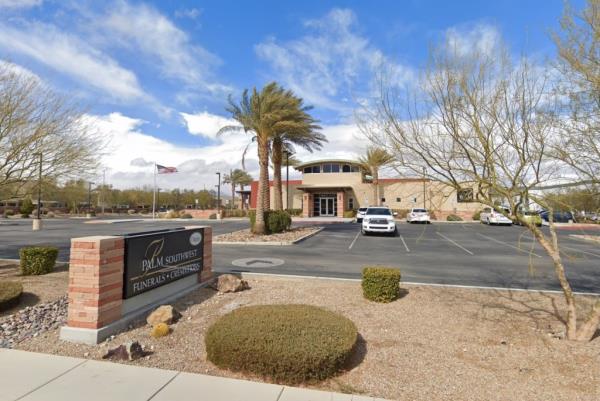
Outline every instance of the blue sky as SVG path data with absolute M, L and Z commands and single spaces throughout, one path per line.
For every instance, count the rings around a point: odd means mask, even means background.
M 224 109 L 228 94 L 239 95 L 242 90 L 276 80 L 295 91 L 315 107 L 314 114 L 321 120 L 330 141 L 321 154 L 300 154 L 300 158 L 351 157 L 366 147 L 351 118 L 357 102 L 372 95 L 373 75 L 382 64 L 393 66 L 399 85 L 413 82 L 427 58 L 428 46 L 450 38 L 461 47 L 486 46 L 504 39 L 513 54 L 528 53 L 541 60 L 555 54 L 549 31 L 557 28 L 563 5 L 562 0 L 508 1 L 231 1 L 100 1 L 0 0 L 0 58 L 35 75 L 46 84 L 81 103 L 96 127 L 111 141 L 104 162 L 110 182 L 121 187 L 151 183 L 151 161 L 179 166 L 181 173 L 161 184 L 165 187 L 201 187 L 210 183 L 215 171 L 240 167 L 239 158 L 248 138 L 237 134 L 221 138 L 213 137 L 218 127 L 229 122 Z M 573 3 L 580 8 L 581 0 Z

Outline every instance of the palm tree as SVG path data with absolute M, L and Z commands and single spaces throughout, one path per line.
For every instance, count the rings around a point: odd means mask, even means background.
M 316 125 L 316 121 L 306 112 L 311 108 L 307 107 L 302 107 L 296 129 L 287 131 L 274 137 L 272 141 L 272 155 L 271 157 L 273 165 L 274 210 L 283 210 L 281 170 L 283 162 L 283 156 L 285 151 L 293 153 L 294 146 L 299 146 L 311 152 L 316 149 L 318 150 L 322 148 L 323 143 L 327 141 L 326 137 L 318 131 L 321 127 Z M 300 105 L 303 100 L 300 99 Z
M 234 125 L 221 128 L 217 134 L 220 135 L 226 132 L 244 130 L 244 132 L 251 133 L 256 139 L 258 150 L 259 172 L 258 189 L 254 232 L 258 234 L 265 234 L 265 204 L 269 198 L 269 177 L 268 166 L 271 140 L 276 136 L 287 131 L 296 131 L 298 124 L 298 114 L 302 112 L 301 107 L 301 100 L 294 96 L 292 92 L 284 89 L 277 83 L 273 82 L 266 85 L 260 92 L 255 87 L 250 95 L 247 89 L 243 92 L 239 104 L 235 103 L 230 95 L 229 100 L 229 106 L 227 110 L 240 125 Z
M 252 182 L 252 177 L 245 171 L 241 169 L 234 169 L 228 174 L 223 176 L 223 183 L 227 184 L 231 184 L 232 196 L 232 209 L 235 205 L 235 189 L 237 185 L 240 185 L 242 190 L 243 190 L 244 185 L 247 185 Z
M 380 205 L 379 186 L 379 169 L 384 166 L 389 165 L 393 160 L 393 156 L 384 149 L 382 148 L 373 146 L 367 148 L 365 155 L 359 157 L 359 161 L 363 168 L 371 173 L 374 190 L 375 205 Z

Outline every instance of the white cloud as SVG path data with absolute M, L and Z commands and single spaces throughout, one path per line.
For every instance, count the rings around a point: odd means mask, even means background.
M 492 54 L 497 48 L 501 41 L 501 35 L 497 28 L 491 25 L 481 23 L 473 26 L 469 26 L 453 27 L 446 30 L 446 46 L 460 55 L 466 55 L 475 52 L 483 54 Z
M 393 64 L 382 52 L 371 44 L 368 39 L 357 32 L 357 18 L 351 10 L 335 8 L 321 19 L 307 20 L 304 25 L 311 33 L 289 42 L 280 42 L 271 37 L 254 47 L 258 56 L 270 63 L 276 77 L 306 100 L 310 104 L 334 110 L 350 112 L 354 106 L 347 101 L 368 89 L 373 73 L 383 64 Z M 394 63 L 394 69 L 403 72 L 396 74 L 398 78 L 409 80 L 412 76 L 412 69 Z
M 39 6 L 43 3 L 43 0 L 0 0 L 0 8 L 19 9 L 25 8 L 29 8 Z
M 174 15 L 178 18 L 189 18 L 194 20 L 198 18 L 200 16 L 202 12 L 200 9 L 196 8 L 193 8 L 189 9 L 183 9 L 177 10 Z
M 28 80 L 35 81 L 41 84 L 44 84 L 43 80 L 36 74 L 30 70 L 20 65 L 16 64 L 0 59 L 0 70 L 5 70 L 9 72 L 17 75 Z
M 9 53 L 24 55 L 78 81 L 85 86 L 90 86 L 119 101 L 130 101 L 143 99 L 148 97 L 140 86 L 136 76 L 133 72 L 122 67 L 112 58 L 87 44 L 78 38 L 59 30 L 53 26 L 40 23 L 25 24 L 19 29 L 0 23 L 0 48 Z
M 188 131 L 193 134 L 202 136 L 213 139 L 216 139 L 216 133 L 222 128 L 226 126 L 239 125 L 235 120 L 212 114 L 206 112 L 196 113 L 197 114 L 180 113 L 186 123 Z
M 117 1 L 114 6 L 110 7 L 106 15 L 101 15 L 97 20 L 96 25 L 103 30 L 107 40 L 114 43 L 137 50 L 151 58 L 152 62 L 157 64 L 161 72 L 165 77 L 177 80 L 185 84 L 190 88 L 199 89 L 216 94 L 223 94 L 232 90 L 228 85 L 218 83 L 214 78 L 214 69 L 222 63 L 219 57 L 200 46 L 192 43 L 187 33 L 178 28 L 171 20 L 152 7 L 142 4 L 131 4 L 125 1 Z M 188 16 L 199 15 L 199 10 L 187 10 Z

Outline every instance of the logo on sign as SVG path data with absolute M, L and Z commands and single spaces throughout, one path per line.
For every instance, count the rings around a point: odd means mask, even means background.
M 202 240 L 202 234 L 199 232 L 195 232 L 190 235 L 189 241 L 192 246 L 196 246 L 200 244 Z

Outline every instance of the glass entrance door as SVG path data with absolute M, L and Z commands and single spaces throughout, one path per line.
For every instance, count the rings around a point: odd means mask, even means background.
M 336 198 L 334 197 L 321 197 L 320 200 L 320 211 L 319 215 L 322 216 L 335 216 L 336 213 L 335 208 L 335 204 Z

